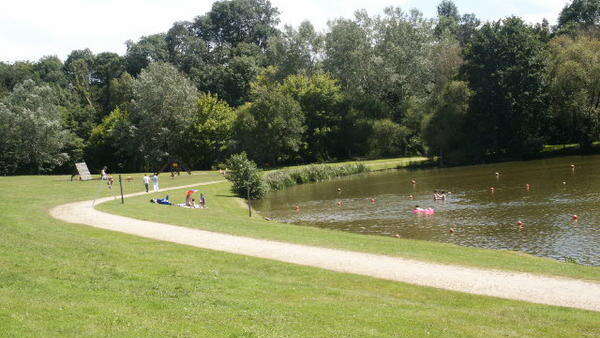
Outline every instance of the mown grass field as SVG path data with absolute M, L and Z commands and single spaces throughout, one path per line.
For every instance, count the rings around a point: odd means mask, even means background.
M 5 197 L 0 204 L 0 330 L 0 336 L 221 336 L 227 337 L 282 336 L 593 336 L 600 335 L 600 315 L 595 312 L 539 305 L 445 291 L 364 277 L 193 248 L 65 223 L 50 218 L 46 212 L 54 205 L 111 194 L 100 182 L 69 182 L 67 176 L 23 177 L 0 177 L 0 192 Z M 217 222 L 229 213 L 232 219 L 231 225 L 215 223 L 212 227 L 224 230 L 236 227 L 249 235 L 263 225 L 266 229 L 265 234 L 292 231 L 299 235 L 308 229 L 244 218 L 238 200 L 230 197 L 226 184 L 211 186 L 216 195 L 208 192 L 210 209 L 192 210 L 154 206 L 145 199 L 129 199 L 122 206 L 110 203 L 105 206 L 130 212 L 138 206 L 144 218 L 169 217 L 176 223 L 186 217 L 193 219 L 196 227 L 205 226 L 210 214 L 190 214 L 185 212 L 213 212 Z M 182 175 L 174 180 L 162 178 L 161 187 L 175 186 L 219 179 L 216 173 L 200 173 L 193 176 Z M 139 175 L 131 175 L 135 181 L 125 183 L 126 192 L 141 191 L 143 186 Z M 596 269 L 566 273 L 597 279 Z M 395 245 L 406 250 L 424 244 L 396 240 Z M 556 263 L 577 270 L 576 265 Z M 303 237 L 313 240 L 318 232 Z M 444 250 L 432 243 L 431 250 Z M 490 257 L 500 253 L 490 252 Z

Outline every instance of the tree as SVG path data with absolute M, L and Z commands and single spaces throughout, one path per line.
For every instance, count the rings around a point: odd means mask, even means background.
M 569 26 L 582 27 L 586 28 L 591 26 L 600 25 L 600 0 L 573 0 L 570 4 L 564 7 L 560 14 L 558 22 L 558 29 L 569 28 Z
M 94 107 L 94 99 L 91 84 L 94 60 L 94 55 L 88 48 L 83 50 L 75 50 L 71 52 L 64 64 L 65 71 L 69 78 L 74 90 L 81 97 L 81 103 L 89 106 L 90 107 Z
M 326 160 L 330 159 L 330 151 L 338 141 L 339 125 L 342 117 L 340 113 L 341 106 L 343 99 L 343 94 L 341 89 L 336 80 L 325 74 L 317 74 L 312 76 L 298 75 L 289 76 L 280 86 L 280 90 L 294 98 L 300 105 L 305 118 L 306 130 L 303 141 L 307 146 L 306 152 L 303 157 L 312 160 Z
M 136 133 L 133 141 L 137 146 L 136 151 L 146 156 L 146 162 L 152 165 L 156 165 L 172 157 L 181 157 L 184 152 L 181 145 L 186 143 L 185 131 L 189 128 L 197 101 L 198 95 L 197 91 L 193 84 L 174 67 L 168 63 L 154 62 L 142 71 L 133 84 L 132 90 L 134 99 L 132 103 L 131 120 L 136 129 Z
M 200 94 L 196 105 L 196 109 L 193 111 L 191 123 L 186 132 L 186 139 L 187 141 L 183 147 L 187 154 L 185 157 L 188 164 L 195 168 L 210 168 L 216 161 L 221 160 L 228 151 L 231 146 L 233 134 L 233 126 L 236 116 L 235 110 L 215 95 L 209 94 Z
M 304 124 L 305 119 L 300 106 L 291 96 L 279 90 L 269 90 L 265 88 L 256 88 L 251 102 L 239 108 L 238 116 L 235 127 L 238 145 L 240 149 L 247 152 L 251 158 L 261 163 L 270 165 L 295 161 L 304 146 L 303 142 Z
M 123 171 L 124 170 L 132 171 L 142 169 L 146 171 L 150 168 L 144 165 L 145 156 L 138 151 L 138 142 L 132 142 L 137 137 L 136 133 L 137 129 L 132 123 L 130 114 L 126 111 L 117 108 L 104 118 L 102 122 L 92 130 L 87 151 L 88 159 L 88 164 L 93 167 L 99 168 L 103 166 Z
M 226 162 L 226 166 L 229 171 L 226 176 L 227 179 L 232 182 L 232 192 L 243 198 L 258 199 L 263 198 L 267 191 L 267 187 L 262 178 L 260 171 L 257 167 L 256 163 L 248 159 L 246 153 L 240 153 L 231 156 Z
M 210 12 L 202 16 L 197 17 L 194 22 L 194 28 L 198 36 L 204 40 L 219 45 L 228 44 L 234 47 L 241 43 L 257 44 L 263 50 L 267 48 L 267 42 L 270 37 L 277 34 L 278 31 L 276 27 L 279 22 L 278 16 L 280 12 L 267 0 L 224 0 L 214 2 Z
M 94 61 L 92 75 L 92 83 L 98 87 L 99 97 L 98 101 L 101 107 L 101 110 L 107 114 L 114 109 L 112 96 L 113 92 L 112 87 L 112 80 L 121 76 L 125 70 L 125 63 L 123 58 L 117 54 L 113 53 L 105 52 L 95 56 Z
M 465 62 L 462 68 L 462 75 L 474 92 L 468 119 L 468 126 L 472 139 L 468 146 L 478 149 L 479 156 L 484 157 L 488 156 L 525 155 L 539 150 L 543 144 L 544 130 L 547 126 L 548 119 L 547 106 L 547 90 L 545 82 L 545 59 L 547 52 L 546 47 L 533 27 L 527 25 L 519 18 L 512 17 L 493 23 L 488 23 L 481 28 L 465 52 Z
M 277 67 L 278 71 L 277 79 L 281 80 L 290 75 L 299 74 L 313 75 L 319 67 L 319 60 L 322 55 L 323 41 L 322 37 L 315 30 L 312 24 L 307 21 L 303 21 L 296 31 L 292 26 L 285 26 L 283 32 L 278 36 L 273 36 L 269 41 L 269 48 L 267 52 L 268 56 L 269 64 Z
M 561 35 L 551 42 L 552 53 L 549 69 L 551 100 L 551 107 L 558 140 L 562 142 L 577 142 L 585 149 L 590 147 L 592 142 L 600 139 L 600 41 L 584 36 L 573 39 Z
M 212 57 L 210 53 L 209 43 L 199 37 L 194 32 L 193 25 L 191 22 L 183 21 L 174 24 L 168 32 L 166 36 L 166 41 L 171 63 L 175 65 L 182 71 L 187 74 L 191 73 L 192 69 L 201 69 L 207 64 L 211 62 Z
M 53 90 L 48 86 L 36 86 L 33 80 L 27 80 L 16 86 L 12 92 L 0 102 L 0 161 L 0 174 L 7 175 L 18 173 L 24 173 L 37 174 L 49 172 L 69 160 L 68 154 L 64 152 L 64 148 L 70 140 L 71 136 L 69 132 L 63 129 L 61 118 Z
M 446 84 L 439 101 L 433 113 L 426 118 L 423 123 L 423 137 L 428 147 L 428 152 L 430 156 L 440 156 L 440 163 L 459 163 L 465 160 L 466 138 L 465 124 L 469 108 L 470 100 L 473 94 L 469 88 L 467 83 L 459 81 L 453 81 Z
M 141 37 L 137 43 L 129 39 L 126 43 L 127 49 L 125 59 L 126 71 L 130 74 L 135 77 L 152 62 L 165 62 L 169 61 L 169 53 L 166 40 L 166 35 L 163 33 Z
M 372 157 L 382 157 L 403 154 L 406 152 L 407 143 L 407 139 L 411 132 L 407 127 L 398 124 L 388 119 L 380 119 L 373 122 L 371 135 L 368 140 L 369 144 L 369 155 Z

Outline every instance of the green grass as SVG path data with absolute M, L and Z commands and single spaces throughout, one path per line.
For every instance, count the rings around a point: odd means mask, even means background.
M 280 336 L 491 336 L 598 336 L 600 315 L 595 312 L 539 305 L 439 290 L 400 283 L 194 248 L 77 225 L 67 224 L 50 218 L 46 212 L 54 205 L 111 194 L 97 182 L 69 182 L 67 176 L 23 177 L 0 177 L 0 193 L 4 196 L 0 209 L 0 336 L 221 336 L 225 337 Z M 221 213 L 240 209 L 235 199 L 225 196 L 209 195 L 210 210 L 172 209 L 193 217 L 198 224 L 207 220 L 208 214 L 190 214 L 184 212 L 217 212 L 219 199 L 224 203 Z M 143 200 L 128 199 L 123 207 L 113 204 L 106 207 L 132 208 L 138 205 L 145 218 L 153 218 L 170 208 L 151 205 Z M 215 173 L 204 173 L 161 182 L 164 187 L 218 179 Z M 136 181 L 126 183 L 126 192 L 140 191 L 142 187 L 139 175 L 132 175 Z M 295 230 L 300 233 L 307 228 L 268 224 L 268 229 Z M 249 223 L 237 223 L 238 228 L 254 227 L 267 224 L 253 220 Z M 226 183 L 210 189 L 227 191 Z

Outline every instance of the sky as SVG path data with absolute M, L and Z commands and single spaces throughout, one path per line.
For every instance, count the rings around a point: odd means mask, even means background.
M 0 0 L 0 61 L 8 62 L 21 61 L 35 61 L 44 56 L 55 55 L 64 60 L 72 50 L 89 48 L 95 53 L 109 51 L 122 55 L 126 52 L 125 41 L 138 39 L 143 36 L 167 31 L 175 21 L 188 21 L 210 10 L 213 0 L 9 0 Z M 415 8 L 423 12 L 426 17 L 434 17 L 439 0 L 271 0 L 272 4 L 280 10 L 281 23 L 295 26 L 307 19 L 320 30 L 325 32 L 328 20 L 342 17 L 350 18 L 357 9 L 366 9 L 371 15 L 380 14 L 385 7 L 396 6 L 406 10 Z M 545 17 L 552 24 L 556 23 L 559 12 L 570 1 L 566 0 L 454 0 L 461 13 L 475 13 L 482 21 L 495 20 L 512 15 L 520 16 L 530 23 L 541 22 Z

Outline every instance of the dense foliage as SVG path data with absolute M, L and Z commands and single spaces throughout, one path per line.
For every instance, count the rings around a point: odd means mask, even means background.
M 474 14 L 462 14 L 451 0 L 440 1 L 436 18 L 426 18 L 417 10 L 405 11 L 391 6 L 375 17 L 358 10 L 353 18 L 333 19 L 325 32 L 318 32 L 310 22 L 279 28 L 279 11 L 267 0 L 222 0 L 214 2 L 211 10 L 190 21 L 177 21 L 168 31 L 128 41 L 125 56 L 107 52 L 95 54 L 88 49 L 73 50 L 64 62 L 52 55 L 35 62 L 0 63 L 0 174 L 59 172 L 71 169 L 74 161 L 86 160 L 94 172 L 106 165 L 114 171 L 154 170 L 170 159 L 181 160 L 196 169 L 213 167 L 235 153 L 245 152 L 249 158 L 264 167 L 350 158 L 422 155 L 436 156 L 446 163 L 461 163 L 525 157 L 538 152 L 545 143 L 577 143 L 587 150 L 600 136 L 600 0 L 573 0 L 559 14 L 556 28 L 544 21 L 532 26 L 516 16 L 483 24 Z

